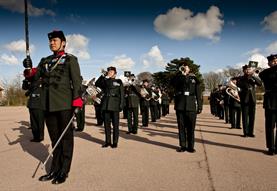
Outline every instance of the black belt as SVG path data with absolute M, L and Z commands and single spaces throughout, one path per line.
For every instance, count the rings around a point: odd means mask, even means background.
M 106 94 L 107 97 L 119 97 L 115 94 Z
M 195 94 L 188 92 L 177 92 L 176 95 L 180 95 L 191 96 L 195 96 Z

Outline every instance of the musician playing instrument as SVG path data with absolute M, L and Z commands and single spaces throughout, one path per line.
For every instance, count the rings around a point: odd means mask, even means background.
M 241 109 L 240 100 L 238 92 L 239 92 L 239 88 L 236 86 L 237 82 L 237 78 L 235 77 L 234 77 L 230 79 L 229 85 L 226 90 L 227 94 L 228 92 L 230 96 L 229 102 L 230 108 L 230 116 L 231 128 L 241 129 L 240 125 L 241 119 Z
M 241 103 L 242 115 L 243 133 L 243 137 L 255 137 L 254 132 L 255 113 L 256 109 L 256 89 L 255 85 L 259 86 L 263 85 L 260 79 L 255 72 L 255 68 L 251 67 L 252 62 L 250 60 L 249 65 L 245 65 L 242 67 L 244 75 L 238 78 L 237 86 L 239 87 L 241 91 L 239 93 Z
M 171 84 L 174 88 L 175 92 L 175 104 L 174 108 L 176 112 L 179 134 L 179 143 L 180 147 L 177 150 L 177 152 L 182 152 L 186 151 L 191 152 L 195 152 L 194 145 L 195 141 L 195 137 L 194 133 L 196 121 L 197 114 L 201 113 L 202 109 L 201 95 L 199 81 L 193 73 L 190 73 L 190 69 L 187 63 L 183 63 L 183 65 L 179 67 L 180 72 L 178 72 L 176 76 L 172 79 Z
M 128 76 L 128 82 L 129 83 L 125 84 L 125 101 L 127 112 L 128 131 L 127 134 L 137 134 L 138 124 L 138 110 L 140 99 L 140 94 L 137 87 L 135 83 L 135 76 L 134 74 L 130 74 L 130 76 Z
M 159 96 L 157 91 L 156 90 L 155 86 L 152 86 L 151 91 L 151 98 L 149 102 L 150 106 L 151 122 L 156 122 L 156 121 L 158 118 L 158 102 Z
M 276 129 L 277 121 L 277 54 L 273 55 L 271 55 L 267 57 L 268 60 L 268 64 L 270 68 L 263 70 L 259 75 L 261 79 L 263 82 L 265 90 L 263 106 L 265 110 L 265 125 L 266 141 L 266 145 L 268 149 L 268 154 L 271 155 L 277 154 L 277 137 L 276 132 L 274 136 L 274 129 Z
M 111 146 L 113 148 L 117 148 L 118 144 L 119 134 L 119 112 L 122 111 L 124 98 L 124 93 L 122 81 L 120 79 L 116 79 L 116 68 L 112 66 L 107 68 L 107 73 L 99 77 L 95 84 L 96 86 L 101 88 L 104 94 L 102 100 L 102 109 L 104 117 L 105 137 L 105 144 L 101 146 L 104 148 Z M 111 137 L 111 122 L 113 126 L 113 142 L 112 144 Z
M 149 82 L 146 78 L 145 80 L 143 80 L 142 88 L 141 89 L 141 93 L 140 106 L 142 118 L 142 126 L 144 127 L 148 127 L 149 119 L 149 101 L 151 97 L 151 89 L 149 87 Z

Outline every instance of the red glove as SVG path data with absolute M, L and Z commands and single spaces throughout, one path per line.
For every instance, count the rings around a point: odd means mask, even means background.
M 82 108 L 83 106 L 83 100 L 79 97 L 77 98 L 72 101 L 72 105 L 73 107 L 77 107 Z
M 36 73 L 37 72 L 37 68 L 33 68 L 31 69 L 25 69 L 23 73 L 25 78 L 29 78 L 33 77 Z

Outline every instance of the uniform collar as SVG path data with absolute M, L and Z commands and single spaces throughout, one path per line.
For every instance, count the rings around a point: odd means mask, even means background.
M 56 52 L 55 51 L 54 56 L 58 56 L 57 57 L 61 56 L 65 54 L 65 51 L 58 51 L 60 52 Z

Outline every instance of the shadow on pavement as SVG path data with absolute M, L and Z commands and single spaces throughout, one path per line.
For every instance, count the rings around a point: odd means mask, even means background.
M 204 130 L 200 129 L 202 130 L 195 129 L 195 131 L 197 131 L 207 133 L 212 133 L 217 134 L 228 135 L 241 137 L 241 135 L 239 134 L 230 133 L 220 132 L 212 131 Z
M 147 138 L 136 136 L 138 135 L 127 135 L 125 131 L 120 131 L 120 137 L 121 137 L 128 140 L 132 140 L 140 142 L 154 145 L 163 147 L 176 150 L 179 147 L 177 146 L 161 142 L 151 140 Z
M 19 134 L 17 139 L 13 141 L 12 141 L 5 135 L 9 145 L 11 146 L 13 145 L 20 144 L 22 150 L 35 158 L 39 161 L 44 162 L 47 157 L 49 153 L 48 151 L 49 145 L 45 145 L 39 142 L 30 142 L 30 140 L 32 136 L 31 130 L 29 128 L 28 130 L 29 124 L 29 122 L 23 121 L 19 121 L 21 122 L 17 122 L 21 125 L 17 128 L 13 128 L 12 130 L 15 131 L 19 131 Z M 46 168 L 45 166 L 46 171 L 50 169 L 51 159 L 53 158 L 50 158 L 50 159 L 46 165 Z
M 228 144 L 215 142 L 203 139 L 204 140 L 200 139 L 195 139 L 196 142 L 205 144 L 210 145 L 218 146 L 223 147 L 236 149 L 241 150 L 243 150 L 257 152 L 265 153 L 265 150 L 253 148 L 246 147 L 235 145 Z
M 74 135 L 74 137 L 78 137 L 89 141 L 94 142 L 101 145 L 105 143 L 105 141 L 91 136 L 90 134 L 83 132 L 75 132 Z

